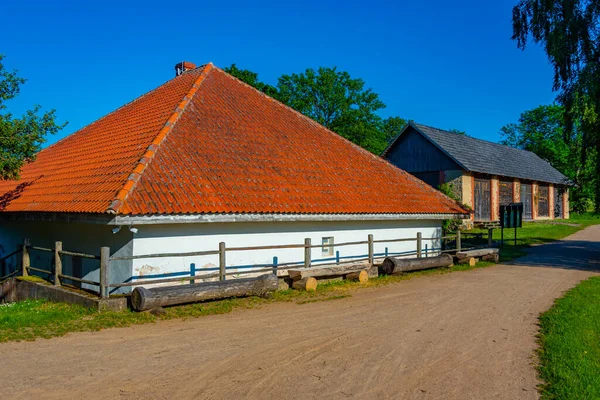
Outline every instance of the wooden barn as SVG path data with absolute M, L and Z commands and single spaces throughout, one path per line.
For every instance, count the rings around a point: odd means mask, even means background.
M 443 183 L 449 183 L 460 201 L 472 209 L 471 220 L 475 222 L 495 221 L 499 219 L 499 205 L 515 202 L 524 203 L 524 220 L 538 220 L 560 218 L 569 219 L 569 180 L 546 161 L 531 152 L 411 122 L 383 153 L 382 157 L 432 186 L 437 187 Z

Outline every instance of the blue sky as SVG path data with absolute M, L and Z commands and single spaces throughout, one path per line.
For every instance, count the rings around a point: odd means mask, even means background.
M 2 42 L 0 52 L 6 56 L 3 64 L 28 79 L 19 97 L 8 103 L 9 110 L 18 115 L 35 104 L 56 109 L 60 121 L 68 120 L 69 124 L 61 133 L 48 139 L 51 144 L 173 77 L 175 62 L 186 60 L 201 64 L 211 61 L 221 68 L 234 64 L 257 72 L 263 81 L 274 84 L 278 76 L 320 66 L 334 66 L 364 80 L 388 106 L 380 114 L 385 117 L 397 115 L 440 128 L 464 130 L 472 136 L 494 141 L 500 140 L 499 129 L 505 124 L 516 121 L 522 111 L 553 102 L 555 95 L 551 90 L 552 70 L 542 49 L 533 45 L 523 52 L 511 40 L 511 10 L 516 0 L 450 2 L 441 0 L 404 2 L 400 1 L 339 2 L 307 1 L 289 3 L 279 2 L 152 2 L 45 2 L 33 0 L 26 3 L 10 2 L 3 4 Z

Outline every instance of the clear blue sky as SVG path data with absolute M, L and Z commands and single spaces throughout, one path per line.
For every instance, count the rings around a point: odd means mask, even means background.
M 374 1 L 351 3 L 347 1 L 330 2 L 314 1 L 249 3 L 232 1 L 94 2 L 33 1 L 3 3 L 2 41 L 0 48 L 6 67 L 18 69 L 20 75 L 28 79 L 19 97 L 7 104 L 11 112 L 18 114 L 37 103 L 56 110 L 60 121 L 69 120 L 68 127 L 48 142 L 53 142 L 71 133 L 173 77 L 175 62 L 187 60 L 199 65 L 210 61 L 222 68 L 234 64 L 257 72 L 263 81 L 274 84 L 281 73 L 301 72 L 309 67 L 334 66 L 364 80 L 388 106 L 381 114 L 385 117 L 396 115 L 441 128 L 465 130 L 472 136 L 498 142 L 500 126 L 516 121 L 522 111 L 553 102 L 555 95 L 551 92 L 552 70 L 542 49 L 532 46 L 522 53 L 511 39 L 511 9 L 516 0 L 450 2 L 442 0 L 402 2 Z

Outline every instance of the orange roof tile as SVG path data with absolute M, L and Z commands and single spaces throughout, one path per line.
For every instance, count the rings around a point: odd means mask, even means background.
M 106 213 L 131 214 L 254 213 L 466 213 L 456 203 L 421 181 L 289 108 L 234 78 L 211 64 L 188 71 L 40 152 L 36 160 L 23 168 L 20 181 L 0 181 L 0 210 L 7 212 L 22 211 Z

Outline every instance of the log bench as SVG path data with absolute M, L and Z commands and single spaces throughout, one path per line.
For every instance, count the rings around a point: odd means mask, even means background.
M 443 254 L 439 256 L 422 258 L 406 258 L 386 257 L 381 265 L 382 273 L 389 275 L 399 275 L 406 272 L 422 270 L 426 269 L 452 266 L 453 262 L 453 257 L 447 254 Z
M 223 281 L 207 282 L 175 286 L 164 286 L 148 288 L 141 287 L 137 287 L 132 291 L 131 302 L 132 306 L 135 310 L 140 311 L 155 309 L 160 307 L 233 297 L 252 296 L 254 295 L 259 296 L 278 289 L 278 280 L 276 276 L 272 274 L 268 274 L 253 278 L 232 279 Z
M 472 266 L 480 259 L 483 261 L 499 262 L 499 249 L 495 248 L 484 248 L 482 249 L 478 249 L 466 251 L 461 251 L 456 253 L 456 260 L 458 264 L 462 264 L 467 263 Z
M 307 290 L 315 290 L 317 283 L 316 278 L 327 278 L 339 276 L 344 277 L 344 279 L 358 281 L 362 283 L 368 281 L 368 271 L 372 266 L 362 263 L 349 263 L 347 264 L 333 265 L 319 266 L 307 268 L 296 268 L 288 270 L 289 277 L 295 282 L 291 285 L 294 289 Z

